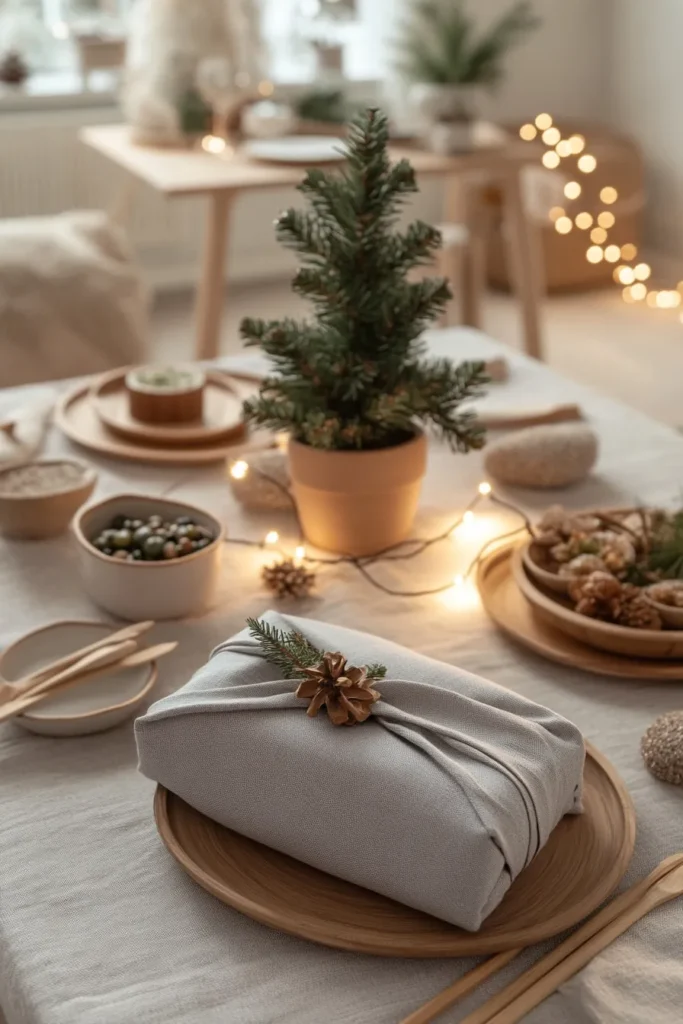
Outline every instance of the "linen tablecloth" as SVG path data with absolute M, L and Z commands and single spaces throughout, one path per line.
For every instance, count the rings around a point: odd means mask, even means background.
M 9 1024 L 328 1024 L 393 1024 L 473 965 L 473 961 L 398 961 L 333 951 L 271 931 L 224 906 L 189 880 L 161 844 L 152 821 L 153 784 L 137 773 L 132 723 L 100 736 L 63 740 L 34 737 L 9 724 L 0 726 L 0 1002 Z M 460 607 L 447 596 L 418 599 L 389 597 L 371 588 L 348 567 L 321 572 L 317 596 L 289 607 L 290 611 L 380 635 L 490 678 L 566 715 L 616 764 L 631 792 L 638 814 L 637 850 L 624 885 L 641 877 L 665 856 L 683 849 L 683 792 L 654 780 L 643 767 L 637 747 L 641 733 L 658 714 L 683 705 L 682 685 L 606 680 L 551 664 L 511 643 L 494 628 L 478 605 Z M 580 402 L 601 437 L 601 458 L 594 477 L 560 497 L 571 507 L 634 501 L 680 503 L 683 438 L 643 416 L 565 380 L 471 331 L 448 331 L 434 336 L 434 348 L 461 356 L 510 355 L 513 377 L 500 395 L 519 405 L 537 399 Z M 675 1024 L 683 1012 L 683 903 L 672 903 L 644 919 L 527 1017 L 529 1024 Z M 0 644 L 56 618 L 100 618 L 79 587 L 74 551 L 68 537 L 37 543 L 0 542 Z M 180 649 L 163 663 L 156 697 L 183 684 L 217 644 L 273 603 L 258 579 L 264 556 L 260 550 L 226 546 L 219 604 L 207 617 L 158 627 L 153 639 L 178 638 Z M 137 489 L 204 504 L 225 520 L 232 535 L 259 538 L 274 525 L 286 536 L 287 518 L 245 512 L 233 501 L 222 466 L 172 470 L 93 458 L 101 473 L 96 497 Z M 434 445 L 416 533 L 427 536 L 444 527 L 472 496 L 482 475 L 481 455 L 455 456 Z M 458 540 L 438 545 L 416 562 L 382 568 L 383 580 L 407 588 L 434 584 L 463 570 Z M 538 946 L 442 1019 L 453 1024 L 545 950 Z M 532 513 L 543 508 L 554 495 L 505 491 Z M 0 392 L 0 415 L 31 392 Z M 47 445 L 51 454 L 75 450 L 53 429 Z

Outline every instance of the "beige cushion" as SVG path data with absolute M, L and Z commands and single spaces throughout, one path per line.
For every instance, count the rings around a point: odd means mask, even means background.
M 105 212 L 83 211 L 48 217 L 0 220 L 0 384 L 7 386 L 92 373 L 145 359 L 148 331 L 146 295 L 123 233 L 108 220 Z

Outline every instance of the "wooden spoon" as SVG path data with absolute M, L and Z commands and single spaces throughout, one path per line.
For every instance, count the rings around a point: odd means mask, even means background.
M 178 642 L 168 642 L 134 652 L 118 660 L 109 662 L 91 670 L 70 675 L 55 685 L 53 680 L 52 685 L 40 693 L 32 692 L 6 704 L 0 707 L 0 722 L 4 721 L 22 714 L 28 709 L 46 698 L 62 692 L 72 686 L 86 683 L 106 675 L 126 669 L 138 667 L 156 660 L 175 650 Z
M 87 646 L 62 657 L 44 666 L 38 670 L 9 684 L 3 684 L 0 688 L 0 701 L 3 697 L 13 700 L 33 689 L 33 687 L 74 664 L 82 658 L 103 648 L 119 642 L 137 639 L 148 631 L 156 624 L 152 621 L 147 621 L 128 626 Z

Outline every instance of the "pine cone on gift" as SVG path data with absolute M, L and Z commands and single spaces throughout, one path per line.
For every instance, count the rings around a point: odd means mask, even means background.
M 340 653 L 325 652 L 321 663 L 315 667 L 304 669 L 305 677 L 297 689 L 296 696 L 311 700 L 306 714 L 310 717 L 316 717 L 321 707 L 325 706 L 331 722 L 335 725 L 352 725 L 362 723 L 370 717 L 372 705 L 381 698 L 380 693 L 371 687 L 366 668 L 349 666 L 344 656 Z
M 269 589 L 279 598 L 291 597 L 300 598 L 307 597 L 316 581 L 315 574 L 307 569 L 304 565 L 298 564 L 290 559 L 284 559 L 263 568 L 262 577 Z

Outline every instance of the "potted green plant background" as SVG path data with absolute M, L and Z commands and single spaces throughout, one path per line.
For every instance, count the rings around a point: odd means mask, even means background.
M 388 121 L 379 110 L 367 110 L 349 126 L 345 167 L 340 173 L 309 169 L 299 189 L 308 201 L 308 210 L 287 209 L 276 222 L 278 240 L 298 253 L 302 263 L 292 287 L 314 304 L 314 321 L 244 319 L 240 329 L 248 345 L 260 345 L 274 363 L 274 373 L 263 382 L 258 396 L 244 404 L 247 418 L 257 424 L 290 434 L 289 456 L 292 487 L 306 537 L 317 546 L 355 556 L 371 554 L 404 540 L 415 514 L 426 463 L 427 443 L 422 427 L 430 426 L 458 452 L 483 446 L 483 430 L 472 412 L 460 410 L 461 403 L 482 393 L 485 364 L 426 359 L 422 333 L 452 296 L 446 279 L 407 280 L 410 269 L 431 262 L 442 240 L 437 229 L 418 221 L 399 231 L 396 223 L 402 206 L 417 189 L 414 171 L 406 159 L 392 166 L 388 154 Z
M 467 11 L 465 0 L 415 0 L 398 42 L 399 59 L 398 68 L 412 84 L 410 95 L 411 103 L 423 119 L 435 148 L 447 151 L 470 148 L 471 142 L 471 127 L 477 110 L 477 96 L 484 87 L 492 88 L 501 81 L 504 71 L 504 59 L 510 49 L 522 42 L 529 33 L 541 24 L 528 0 L 517 2 L 484 32 L 478 33 L 473 18 Z

